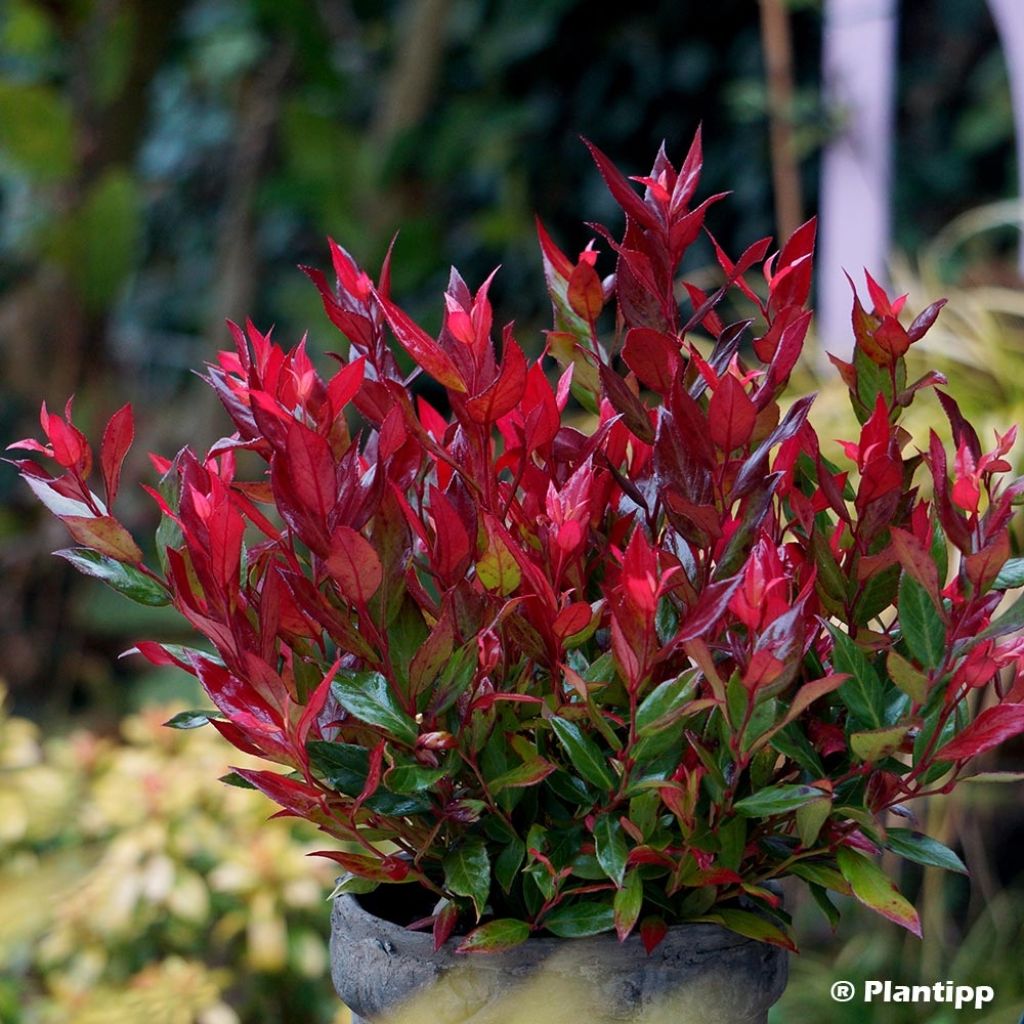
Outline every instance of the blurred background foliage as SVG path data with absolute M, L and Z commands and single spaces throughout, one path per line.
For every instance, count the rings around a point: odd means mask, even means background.
M 325 265 L 328 234 L 374 271 L 398 227 L 393 287 L 427 325 L 435 322 L 449 263 L 474 284 L 501 263 L 492 296 L 528 351 L 537 352 L 549 317 L 532 224 L 536 212 L 565 250 L 579 251 L 592 236 L 580 221 L 613 219 L 612 204 L 577 135 L 588 135 L 631 173 L 645 173 L 661 138 L 678 157 L 701 120 L 705 127 L 705 194 L 731 189 L 732 201 L 713 210 L 710 226 L 732 252 L 773 229 L 768 107 L 756 0 L 630 5 L 578 0 L 5 0 L 0 1 L 0 438 L 31 434 L 40 397 L 56 405 L 74 391 L 78 421 L 93 428 L 127 398 L 136 403 L 140 435 L 126 475 L 146 471 L 145 453 L 212 441 L 225 427 L 211 397 L 191 372 L 226 342 L 223 319 L 249 317 L 291 343 L 308 330 L 316 352 L 340 344 L 297 264 Z M 18 715 L 0 723 L 0 1021 L 331 1022 L 336 1012 L 323 964 L 330 873 L 302 857 L 310 838 L 266 817 L 259 796 L 214 785 L 230 750 L 203 730 L 179 736 L 157 724 L 195 699 L 184 678 L 115 658 L 140 635 L 175 640 L 178 625 L 73 576 L 47 552 L 66 543 L 59 525 L 39 516 L 7 467 L 0 467 L 0 671 Z M 918 360 L 947 370 L 957 395 L 992 427 L 1020 421 L 1024 395 L 1024 299 L 1012 262 L 1013 131 L 1005 65 L 984 0 L 919 0 L 901 5 L 892 274 L 918 310 L 941 293 L 953 300 Z M 977 788 L 957 801 L 942 826 L 976 871 L 974 887 L 927 877 L 906 879 L 925 901 L 934 934 L 918 947 L 853 914 L 834 940 L 813 924 L 778 1021 L 838 1019 L 826 991 L 842 967 L 924 981 L 940 976 L 978 984 L 999 970 L 1000 1011 L 1024 998 L 1024 969 L 998 950 L 1019 947 L 1024 910 L 1018 849 L 1024 836 L 1019 796 Z M 807 214 L 815 210 L 819 153 L 840 119 L 820 101 L 820 0 L 788 0 L 796 88 L 788 109 Z M 803 379 L 821 390 L 816 423 L 823 438 L 851 436 L 844 390 L 811 352 Z M 153 526 L 152 503 L 126 489 L 124 519 Z

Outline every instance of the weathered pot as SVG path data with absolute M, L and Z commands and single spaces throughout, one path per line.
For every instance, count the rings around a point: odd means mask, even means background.
M 435 954 L 431 937 L 369 914 L 351 895 L 335 899 L 332 917 L 331 960 L 334 988 L 353 1013 L 353 1024 L 388 1021 L 416 1024 L 516 1024 L 631 1022 L 686 1024 L 766 1024 L 768 1011 L 786 988 L 787 953 L 708 923 L 671 927 L 666 937 L 649 956 L 635 934 L 620 944 L 613 933 L 573 940 L 540 936 L 502 954 L 456 955 L 454 939 Z

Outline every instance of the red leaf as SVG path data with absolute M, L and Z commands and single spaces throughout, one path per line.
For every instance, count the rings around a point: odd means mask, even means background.
M 104 430 L 101 447 L 101 467 L 106 490 L 108 508 L 113 506 L 117 493 L 123 460 L 134 438 L 134 427 L 131 405 L 127 404 L 111 416 Z
M 466 405 L 467 410 L 475 421 L 482 424 L 490 424 L 506 415 L 520 403 L 526 386 L 527 362 L 520 347 L 512 336 L 511 331 L 507 329 L 504 336 L 502 366 L 497 378 L 479 394 L 473 397 Z
M 436 550 L 434 558 L 434 567 L 445 582 L 453 580 L 465 567 L 465 563 L 472 553 L 472 545 L 467 529 L 454 506 L 444 493 L 432 485 L 430 489 L 430 508 L 434 523 L 436 542 Z
M 654 209 L 645 203 L 610 159 L 593 144 L 585 139 L 583 141 L 590 151 L 593 158 L 612 195 L 628 217 L 647 228 L 655 228 L 661 226 L 659 218 Z
M 317 851 L 310 855 L 327 858 L 334 861 L 353 874 L 373 881 L 386 882 L 400 882 L 408 876 L 410 868 L 408 861 L 392 856 L 373 857 L 363 854 L 356 854 L 339 851 Z
M 668 926 L 661 917 L 652 915 L 647 917 L 640 923 L 639 932 L 643 944 L 648 955 L 657 947 L 667 934 Z
M 365 607 L 383 582 L 383 568 L 376 551 L 371 543 L 357 531 L 347 526 L 341 525 L 336 528 L 331 538 L 331 550 L 326 562 L 326 567 L 346 601 L 359 607 Z
M 667 395 L 671 388 L 677 369 L 681 362 L 679 341 L 671 335 L 645 327 L 635 327 L 628 330 L 621 355 L 624 361 L 644 385 L 663 395 Z
M 581 601 L 572 603 L 563 609 L 555 618 L 552 628 L 553 633 L 560 641 L 583 631 L 589 625 L 593 613 L 590 605 L 586 602 Z
M 962 732 L 943 747 L 934 756 L 934 760 L 950 762 L 972 758 L 1024 733 L 1024 704 L 1007 704 L 1003 703 L 984 710 Z
M 396 338 L 417 364 L 438 382 L 456 392 L 466 393 L 466 385 L 452 360 L 436 341 L 421 328 L 402 310 L 379 293 L 374 293 Z
M 142 562 L 143 556 L 135 541 L 125 528 L 113 516 L 86 517 L 88 516 L 59 516 L 73 537 L 78 543 L 95 550 L 117 561 L 137 565 Z
M 273 771 L 247 769 L 233 766 L 231 769 L 275 802 L 299 817 L 310 818 L 322 809 L 322 797 L 318 789 Z
M 737 378 L 728 372 L 720 381 L 710 400 L 708 414 L 711 436 L 716 445 L 725 453 L 747 446 L 754 428 L 757 414 L 755 406 Z
M 434 948 L 435 953 L 439 950 L 451 936 L 459 917 L 459 911 L 456 904 L 449 902 L 434 917 L 432 929 Z
M 594 322 L 600 314 L 604 304 L 603 290 L 601 280 L 593 266 L 582 258 L 571 273 L 568 284 L 567 297 L 570 305 L 577 314 L 590 323 Z

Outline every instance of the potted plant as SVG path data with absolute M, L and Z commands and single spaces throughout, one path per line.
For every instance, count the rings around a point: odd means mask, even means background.
M 1012 557 L 1010 525 L 1024 482 L 1006 479 L 1013 429 L 987 450 L 934 373 L 908 383 L 905 354 L 940 314 L 940 300 L 904 327 L 901 306 L 868 277 L 870 310 L 854 295 L 852 361 L 833 360 L 847 385 L 860 430 L 829 460 L 808 420 L 813 395 L 785 396 L 808 327 L 814 223 L 804 224 L 772 257 L 764 238 L 733 260 L 710 235 L 723 283 L 710 295 L 678 274 L 716 196 L 695 203 L 701 159 L 699 134 L 679 170 L 660 152 L 639 193 L 598 149 L 592 155 L 627 221 L 621 238 L 595 227 L 617 259 L 603 281 L 594 244 L 573 261 L 538 227 L 554 322 L 537 360 L 526 357 L 509 324 L 495 345 L 487 281 L 474 293 L 453 270 L 437 338 L 420 328 L 391 298 L 388 260 L 375 284 L 344 249 L 330 243 L 337 287 L 307 268 L 348 348 L 325 380 L 300 344 L 286 352 L 250 323 L 205 374 L 235 425 L 204 457 L 185 447 L 173 460 L 153 457 L 161 482 L 149 491 L 163 515 L 151 561 L 113 513 L 121 467 L 134 430 L 127 406 L 109 419 L 98 454 L 105 496 L 90 489 L 93 453 L 70 414 L 41 413 L 46 440 L 13 444 L 57 463 L 56 477 L 28 458 L 15 462 L 28 484 L 79 545 L 59 554 L 138 602 L 172 605 L 209 644 L 203 650 L 143 641 L 134 650 L 157 665 L 175 665 L 198 678 L 216 710 L 183 714 L 169 725 L 210 724 L 235 746 L 278 767 L 237 771 L 225 781 L 257 788 L 334 840 L 322 854 L 344 868 L 334 909 L 335 985 L 357 1013 L 376 1018 L 428 983 L 434 1018 L 486 1020 L 508 988 L 545 966 L 597 1015 L 630 1020 L 665 1004 L 679 1021 L 761 1021 L 784 985 L 786 951 L 795 947 L 775 882 L 798 877 L 834 924 L 832 893 L 848 894 L 919 935 L 918 914 L 873 860 L 878 851 L 961 871 L 956 854 L 914 829 L 909 800 L 953 789 L 980 755 L 1024 730 L 1024 602 L 1000 610 L 1005 592 L 1024 583 L 1024 559 Z M 933 432 L 926 451 L 916 450 L 898 420 L 917 399 L 941 405 L 953 431 L 951 452 Z M 429 378 L 444 400 L 428 402 L 419 385 Z

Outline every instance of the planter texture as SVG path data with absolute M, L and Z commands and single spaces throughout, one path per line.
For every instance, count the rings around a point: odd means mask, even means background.
M 335 899 L 332 921 L 331 953 L 332 979 L 337 992 L 354 1013 L 354 1023 L 394 1021 L 404 1024 L 536 1024 L 644 1021 L 671 1024 L 766 1024 L 768 1008 L 782 995 L 787 977 L 786 952 L 708 924 L 675 926 L 649 956 L 636 935 L 620 944 L 612 933 L 573 941 L 541 936 L 502 954 L 456 955 L 454 939 L 435 954 L 430 934 L 412 932 L 369 913 L 350 895 Z

